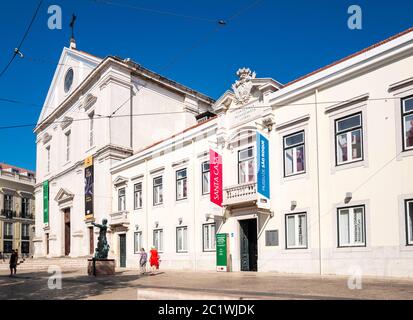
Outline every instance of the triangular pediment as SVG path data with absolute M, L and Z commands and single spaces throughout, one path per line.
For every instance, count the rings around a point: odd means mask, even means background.
M 45 100 L 42 111 L 38 120 L 38 125 L 61 104 L 82 82 L 101 61 L 102 59 L 73 48 L 64 48 L 61 55 Z M 72 77 L 68 77 L 68 79 L 72 78 L 72 81 L 68 81 L 65 88 L 65 78 L 70 69 L 73 72 Z
M 123 176 L 118 176 L 113 182 L 114 185 L 116 186 L 120 185 L 125 184 L 128 182 L 128 178 L 122 177 Z
M 57 194 L 55 198 L 55 202 L 56 201 L 59 203 L 72 200 L 74 196 L 75 195 L 68 190 L 64 188 L 61 188 Z

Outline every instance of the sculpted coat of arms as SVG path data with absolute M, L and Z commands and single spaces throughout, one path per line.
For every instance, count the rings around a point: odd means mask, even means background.
M 252 79 L 255 79 L 256 75 L 256 73 L 251 71 L 249 68 L 241 68 L 236 73 L 239 78 L 232 86 L 235 96 L 235 103 L 238 104 L 244 104 L 248 102 L 250 98 L 251 94 L 252 84 Z

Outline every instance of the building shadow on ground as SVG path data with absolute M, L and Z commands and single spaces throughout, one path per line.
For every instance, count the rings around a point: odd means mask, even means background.
M 59 283 L 59 279 L 46 271 L 40 271 L 38 272 L 27 272 L 18 274 L 12 277 L 6 274 L 0 276 L 0 300 L 78 300 L 97 297 L 104 294 L 106 299 L 118 299 L 116 291 L 119 289 L 129 288 L 131 289 L 139 287 L 138 283 L 133 283 L 142 277 L 146 277 L 149 275 L 129 274 L 122 272 L 118 272 L 113 276 L 89 276 L 86 274 L 79 274 L 78 271 L 63 271 L 63 275 L 61 283 L 61 289 L 52 289 L 48 286 L 57 287 Z

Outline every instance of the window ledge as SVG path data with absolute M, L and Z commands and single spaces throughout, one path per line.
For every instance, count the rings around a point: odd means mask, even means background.
M 346 247 L 338 247 L 334 248 L 334 252 L 337 253 L 344 252 L 342 253 L 357 252 L 370 252 L 372 251 L 371 248 L 363 246 L 350 246 Z
M 351 162 L 349 163 L 338 165 L 334 165 L 334 166 L 331 171 L 332 174 L 336 173 L 336 172 L 345 170 L 350 169 L 361 167 L 368 168 L 368 164 L 366 160 L 362 160 L 362 161 Z
M 286 255 L 289 254 L 310 254 L 312 253 L 312 249 L 307 247 L 308 248 L 288 248 L 290 249 L 283 248 L 281 252 L 281 253 Z
M 404 151 L 402 151 L 397 157 L 397 161 L 400 161 L 404 159 L 402 158 L 409 157 L 413 156 L 413 149 L 410 150 Z
M 175 200 L 175 204 L 186 204 L 190 201 L 189 200 L 188 198 L 184 198 L 184 199 Z
M 307 179 L 308 177 L 308 171 L 306 171 L 306 172 L 289 176 L 283 177 L 282 180 L 284 182 L 295 181 L 293 180 Z

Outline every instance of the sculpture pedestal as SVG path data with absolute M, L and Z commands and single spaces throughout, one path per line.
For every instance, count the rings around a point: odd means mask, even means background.
M 115 275 L 115 260 L 113 259 L 88 259 L 88 275 L 94 275 L 98 276 L 103 275 Z M 93 265 L 95 262 L 95 274 Z

